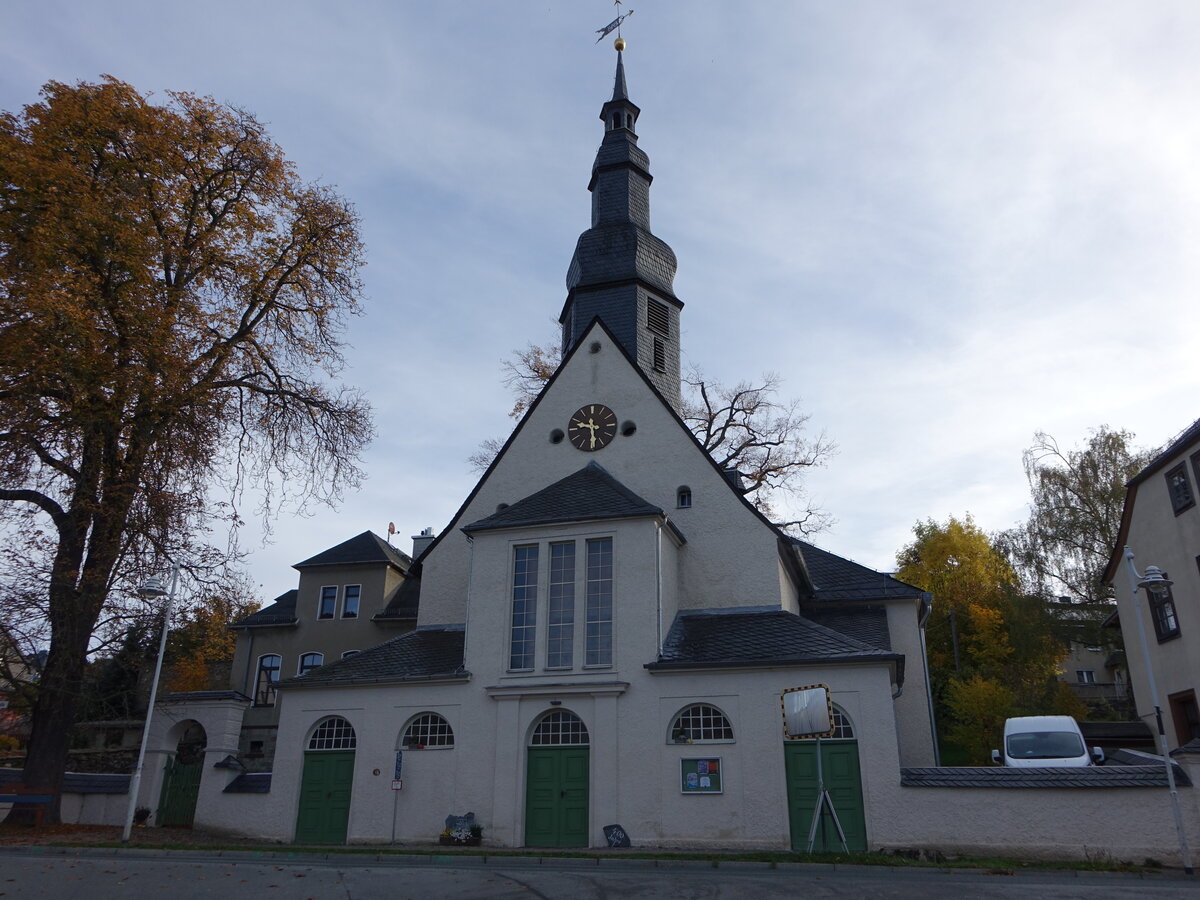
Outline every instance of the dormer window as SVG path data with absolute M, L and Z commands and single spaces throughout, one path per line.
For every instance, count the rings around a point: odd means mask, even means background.
M 361 590 L 361 585 L 346 585 L 344 592 L 342 618 L 357 618 L 359 614 Z
M 317 619 L 334 619 L 338 592 L 338 586 L 325 586 L 321 588 Z

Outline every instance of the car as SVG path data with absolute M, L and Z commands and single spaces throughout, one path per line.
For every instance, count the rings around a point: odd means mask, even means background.
M 1004 728 L 1004 749 L 992 751 L 992 760 L 998 764 L 1013 767 L 1080 767 L 1102 764 L 1105 758 L 1101 747 L 1093 747 L 1089 753 L 1077 722 L 1071 716 L 1017 716 L 1006 720 Z

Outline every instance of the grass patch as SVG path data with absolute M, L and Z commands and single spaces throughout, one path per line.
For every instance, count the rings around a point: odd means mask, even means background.
M 444 857 L 464 856 L 496 858 L 589 858 L 706 862 L 717 868 L 724 862 L 762 862 L 772 866 L 802 864 L 883 866 L 901 868 L 979 869 L 990 875 L 1011 875 L 1018 871 L 1046 870 L 1154 873 L 1163 871 L 1162 864 L 1154 859 L 1139 863 L 1106 859 L 1047 861 L 1027 861 L 1002 858 L 922 858 L 879 852 L 819 853 L 810 854 L 784 851 L 698 852 L 648 849 L 644 850 L 559 850 L 410 847 L 323 845 L 309 846 L 291 845 L 201 844 L 178 842 L 139 842 L 133 845 L 116 842 L 87 842 L 55 841 L 46 843 L 56 847 L 83 846 L 209 852 L 236 852 L 253 854 L 366 856 L 373 857 L 435 856 Z

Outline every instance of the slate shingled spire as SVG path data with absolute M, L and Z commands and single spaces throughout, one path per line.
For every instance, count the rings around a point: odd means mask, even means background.
M 560 318 L 564 353 L 574 346 L 594 317 L 598 315 L 670 403 L 680 406 L 679 312 L 683 305 L 672 291 L 677 259 L 669 246 L 651 233 L 649 217 L 650 158 L 637 146 L 636 121 L 641 111 L 628 97 L 622 54 L 618 52 L 613 98 L 603 105 L 600 115 L 606 130 L 593 166 L 589 189 L 592 194 L 592 226 L 580 236 L 567 275 L 568 296 Z

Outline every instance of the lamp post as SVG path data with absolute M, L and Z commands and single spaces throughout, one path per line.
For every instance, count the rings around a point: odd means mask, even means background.
M 136 766 L 131 778 L 129 788 L 129 801 L 121 839 L 124 844 L 129 841 L 137 804 L 138 795 L 154 709 L 168 634 L 170 618 L 180 571 L 180 564 L 176 562 L 173 566 L 169 590 L 164 588 L 162 578 L 150 577 L 137 591 L 140 596 L 147 599 L 167 597 L 157 658 L 151 685 L 151 689 Z
M 1150 656 L 1143 618 L 1140 589 L 1145 588 L 1149 597 L 1164 599 L 1169 595 L 1169 588 L 1172 583 L 1157 566 L 1148 566 L 1144 574 L 1139 574 L 1134 564 L 1134 552 L 1126 545 L 1124 551 L 1140 645 L 1146 672 L 1147 683 L 1156 718 L 1159 749 L 1162 755 L 1167 776 L 1176 831 L 1185 872 L 1190 875 L 1194 873 L 1184 829 L 1172 763 L 1168 750 L 1154 670 Z

